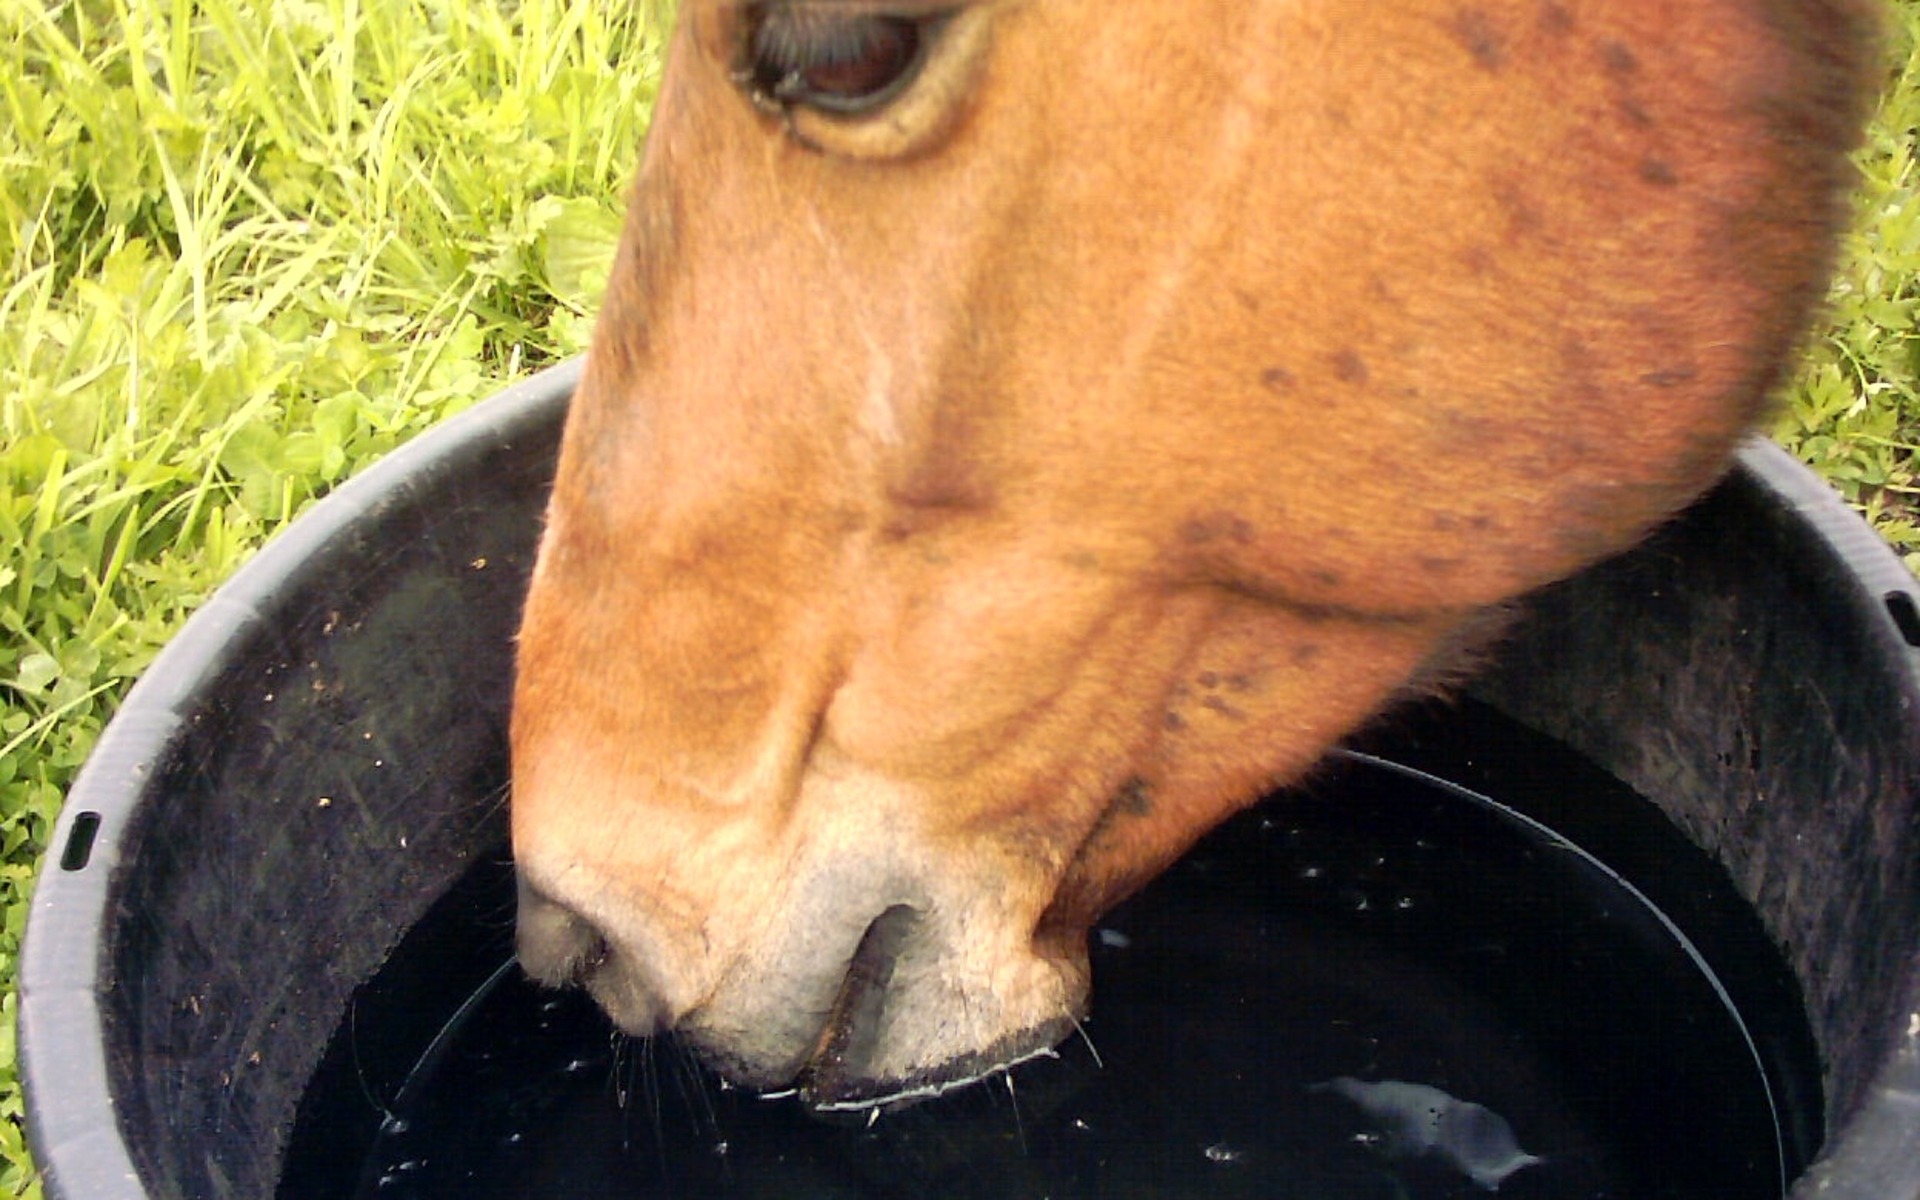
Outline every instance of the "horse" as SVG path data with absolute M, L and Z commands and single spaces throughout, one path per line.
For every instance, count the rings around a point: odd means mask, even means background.
M 1048 1051 L 1088 1012 L 1090 925 L 1237 808 L 1310 773 L 1332 746 L 1405 697 L 1451 686 L 1483 658 L 1516 598 L 1631 545 L 1714 484 L 1784 374 L 1824 292 L 1869 94 L 1877 24 L 1865 0 L 887 0 L 683 0 L 603 306 L 568 419 L 519 639 L 510 740 L 519 958 L 537 981 L 584 987 L 622 1030 L 673 1032 L 724 1078 L 828 1107 L 902 1104 Z

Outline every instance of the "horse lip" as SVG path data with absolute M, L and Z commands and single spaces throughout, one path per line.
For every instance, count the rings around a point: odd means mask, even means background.
M 949 1062 L 936 1069 L 900 1079 L 861 1079 L 843 1075 L 831 1076 L 811 1075 L 798 1090 L 804 1101 L 818 1114 L 873 1114 L 901 1109 L 963 1089 L 1034 1060 L 1060 1057 L 1055 1047 L 1075 1028 L 1073 1019 L 1064 1017 L 1003 1038 L 986 1049 Z

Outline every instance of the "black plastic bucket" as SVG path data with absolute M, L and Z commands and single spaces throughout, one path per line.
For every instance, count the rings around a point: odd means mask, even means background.
M 271 1197 L 279 1179 L 293 1117 L 353 994 L 437 899 L 501 844 L 512 636 L 577 363 L 533 378 L 409 445 L 316 507 L 225 586 L 148 671 L 102 738 L 63 813 L 34 900 L 21 972 L 20 1042 L 31 1142 L 52 1200 Z M 1888 549 L 1817 480 L 1776 448 L 1755 442 L 1724 486 L 1641 549 L 1541 594 L 1472 695 L 1517 721 L 1558 739 L 1648 797 L 1725 868 L 1797 975 L 1823 1068 L 1826 1145 L 1791 1193 L 1795 1200 L 1910 1200 L 1920 1192 L 1920 612 L 1913 581 Z

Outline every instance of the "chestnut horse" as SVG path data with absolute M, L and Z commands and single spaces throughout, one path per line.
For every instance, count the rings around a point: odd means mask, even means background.
M 622 1028 L 675 1030 L 726 1077 L 833 1106 L 888 1102 L 941 1090 L 1051 1046 L 1087 1009 L 1089 925 L 1236 808 L 1309 770 L 1332 744 L 1399 697 L 1459 673 L 1508 600 L 1627 546 L 1714 483 L 1790 358 L 1825 282 L 1872 58 L 1871 14 L 1844 0 L 684 0 L 612 279 L 570 420 L 521 636 L 512 741 L 521 961 L 540 981 L 584 984 Z

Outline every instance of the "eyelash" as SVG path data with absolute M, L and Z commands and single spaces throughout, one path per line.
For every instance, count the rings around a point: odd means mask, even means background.
M 838 115 L 859 115 L 882 107 L 911 84 L 948 14 L 925 16 L 839 11 L 783 1 L 750 5 L 739 76 L 761 104 L 781 109 L 803 106 Z

